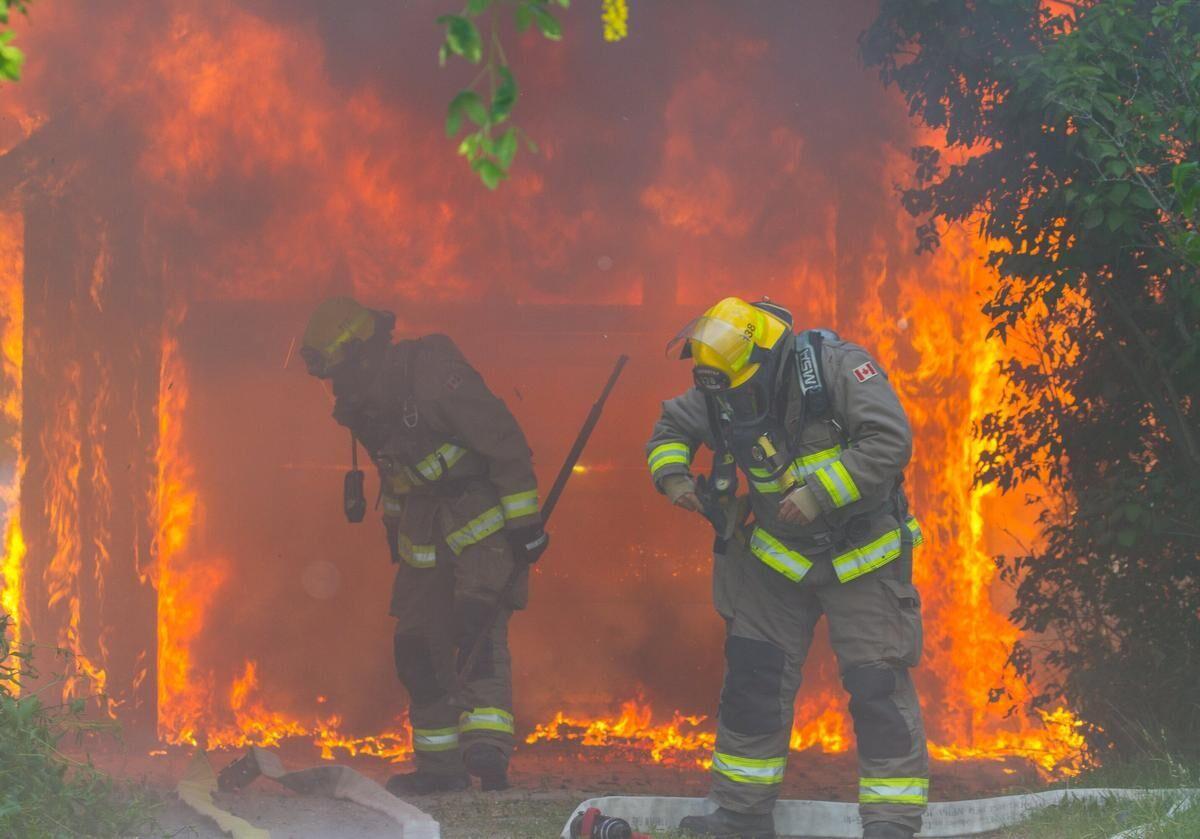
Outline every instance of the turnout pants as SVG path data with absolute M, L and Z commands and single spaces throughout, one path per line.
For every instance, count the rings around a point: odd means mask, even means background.
M 513 609 L 525 606 L 527 578 L 489 631 L 486 617 L 513 565 L 512 554 L 503 533 L 497 533 L 455 555 L 443 544 L 436 545 L 436 561 L 421 568 L 399 556 L 391 610 L 397 621 L 394 640 L 395 671 L 410 696 L 409 715 L 418 770 L 438 774 L 457 774 L 463 772 L 462 752 L 476 742 L 496 746 L 508 757 L 513 747 L 511 664 L 506 628 Z M 461 693 L 454 694 L 457 669 L 463 665 L 476 638 L 486 633 L 486 640 Z M 394 524 L 387 523 L 395 557 Z
M 719 712 L 719 727 L 713 762 L 711 798 L 727 809 L 747 813 L 769 813 L 777 801 L 788 757 L 794 702 L 816 623 L 823 613 L 828 619 L 830 636 L 854 723 L 860 771 L 860 812 L 863 823 L 890 821 L 919 831 L 928 796 L 928 759 L 920 706 L 908 669 L 919 661 L 922 643 L 919 595 L 911 583 L 911 545 L 893 563 L 844 584 L 838 581 L 828 560 L 817 561 L 801 583 L 791 582 L 755 558 L 734 539 L 724 556 L 715 557 L 714 600 L 727 626 L 725 648 L 726 668 Z

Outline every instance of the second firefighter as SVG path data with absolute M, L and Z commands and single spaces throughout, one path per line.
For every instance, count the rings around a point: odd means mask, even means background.
M 301 353 L 311 374 L 331 381 L 335 397 L 334 417 L 369 454 L 379 473 L 384 527 L 396 573 L 390 608 L 396 622 L 393 649 L 396 672 L 409 694 L 416 772 L 391 777 L 387 788 L 398 795 L 467 789 L 470 775 L 479 776 L 483 790 L 507 788 L 507 766 L 513 743 L 511 664 L 506 631 L 510 612 L 526 606 L 528 578 L 527 572 L 493 623 L 492 614 L 511 571 L 534 562 L 546 546 L 529 446 L 514 418 L 447 336 L 436 334 L 392 343 L 393 317 L 344 297 L 327 300 L 314 313 L 306 330 Z M 460 683 L 455 676 L 477 643 L 484 645 Z

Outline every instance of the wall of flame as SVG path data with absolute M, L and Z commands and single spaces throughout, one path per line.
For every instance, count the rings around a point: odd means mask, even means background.
M 970 428 L 996 401 L 1001 347 L 988 342 L 979 304 L 991 278 L 980 260 L 986 248 L 969 229 L 951 231 L 938 254 L 920 259 L 894 189 L 909 179 L 908 147 L 919 139 L 900 104 L 857 64 L 855 38 L 873 11 L 868 3 L 636 6 L 629 39 L 605 46 L 596 20 L 573 11 L 563 46 L 519 37 L 512 59 L 523 86 L 519 117 L 542 151 L 519 159 L 513 180 L 493 195 L 479 188 L 440 133 L 439 111 L 467 77 L 435 68 L 436 4 L 143 1 L 112 9 L 68 0 L 37 9 L 22 39 L 31 57 L 26 79 L 0 103 L 0 183 L 12 192 L 0 235 L 4 417 L 25 427 L 4 450 L 6 545 L 0 602 L 77 654 L 67 691 L 107 693 L 107 712 L 150 702 L 163 740 L 228 745 L 306 735 L 323 745 L 396 757 L 407 753 L 402 694 L 390 671 L 386 598 L 390 574 L 378 528 L 340 522 L 337 495 L 347 440 L 329 421 L 327 396 L 294 362 L 295 337 L 313 300 L 344 291 L 398 312 L 401 332 L 447 331 L 459 341 L 525 425 L 547 482 L 617 351 L 635 359 L 554 524 L 555 554 L 538 569 L 533 608 L 514 622 L 518 709 L 537 739 L 649 737 L 651 757 L 702 750 L 720 682 L 720 626 L 709 605 L 705 529 L 664 505 L 649 485 L 639 451 L 661 399 L 686 386 L 687 370 L 661 357 L 664 340 L 716 296 L 765 294 L 792 307 L 800 324 L 830 326 L 874 349 L 907 405 L 918 437 L 910 490 L 930 541 L 916 570 L 927 610 L 927 660 L 918 675 L 938 756 L 1024 754 L 1049 771 L 1071 771 L 1080 743 L 1067 710 L 1041 719 L 1004 711 L 1029 695 L 1005 668 L 1007 646 L 1017 638 L 991 556 L 1030 537 L 1031 512 L 970 483 L 979 450 Z M 820 643 L 807 671 L 793 747 L 842 751 L 854 741 L 831 657 Z M 71 283 L 33 281 L 23 258 L 69 227 L 74 267 L 40 256 L 47 277 L 71 273 Z M 62 296 L 56 312 L 22 325 L 28 288 Z M 87 328 L 67 349 L 55 340 L 63 318 Z M 136 464 L 138 493 L 113 489 L 125 464 Z M 21 524 L 37 520 L 36 550 L 23 555 Z M 114 619 L 116 602 L 139 603 L 129 624 Z M 21 374 L 54 361 L 55 373 L 22 383 Z M 56 210 L 30 228 L 30 203 Z M 21 516 L 13 504 L 26 462 Z M 21 402 L 38 401 L 37 428 Z

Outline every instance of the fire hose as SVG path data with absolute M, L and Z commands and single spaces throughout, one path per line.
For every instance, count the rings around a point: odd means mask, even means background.
M 1055 790 L 974 800 L 929 803 L 920 835 L 923 839 L 956 839 L 990 833 L 1017 825 L 1042 808 L 1071 802 L 1096 802 L 1127 801 L 1157 798 L 1174 802 L 1165 819 L 1194 806 L 1200 806 L 1200 789 L 1083 789 Z M 562 830 L 561 839 L 572 839 L 571 828 L 578 816 L 593 809 L 618 815 L 634 828 L 647 831 L 674 828 L 684 816 L 705 815 L 716 808 L 708 799 L 648 796 L 609 796 L 584 801 L 575 810 Z M 863 834 L 857 803 L 802 800 L 780 800 L 775 809 L 776 832 L 781 836 L 801 836 L 813 839 L 856 839 Z M 1149 834 L 1152 825 L 1143 825 L 1121 833 L 1109 839 L 1141 839 Z
M 599 420 L 608 399 L 629 359 L 627 355 L 621 354 L 617 360 L 614 368 L 596 401 L 593 405 L 561 467 L 542 507 L 541 513 L 543 527 L 547 524 Z M 471 672 L 494 626 L 527 566 L 521 563 L 515 563 L 499 595 L 482 623 L 483 629 L 475 639 L 457 674 L 455 694 L 460 695 L 466 681 L 466 674 Z

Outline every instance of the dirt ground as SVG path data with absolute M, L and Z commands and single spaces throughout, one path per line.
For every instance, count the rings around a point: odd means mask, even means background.
M 704 796 L 708 785 L 707 773 L 698 767 L 670 767 L 643 763 L 618 749 L 577 749 L 569 745 L 551 744 L 517 749 L 510 773 L 514 788 L 505 792 L 432 796 L 410 802 L 439 819 L 444 839 L 537 839 L 556 836 L 575 806 L 585 799 L 610 794 Z M 217 794 L 218 804 L 253 824 L 270 830 L 274 839 L 379 839 L 398 835 L 386 816 L 348 802 L 299 796 L 261 778 L 243 792 Z M 155 754 L 132 747 L 108 747 L 90 754 L 97 765 L 118 777 L 155 791 L 162 799 L 159 824 L 166 836 L 211 839 L 224 835 L 175 798 L 174 789 L 193 754 L 185 749 L 154 750 Z M 931 782 L 938 800 L 981 797 L 1040 788 L 1036 772 L 1022 761 L 934 763 Z M 857 770 L 851 755 L 793 754 L 784 791 L 785 798 L 854 801 L 857 793 Z M 338 761 L 381 783 L 393 772 L 411 770 L 371 757 L 338 757 Z M 287 744 L 278 751 L 288 769 L 319 764 L 319 754 L 306 744 Z M 210 761 L 217 772 L 242 752 L 211 753 Z

